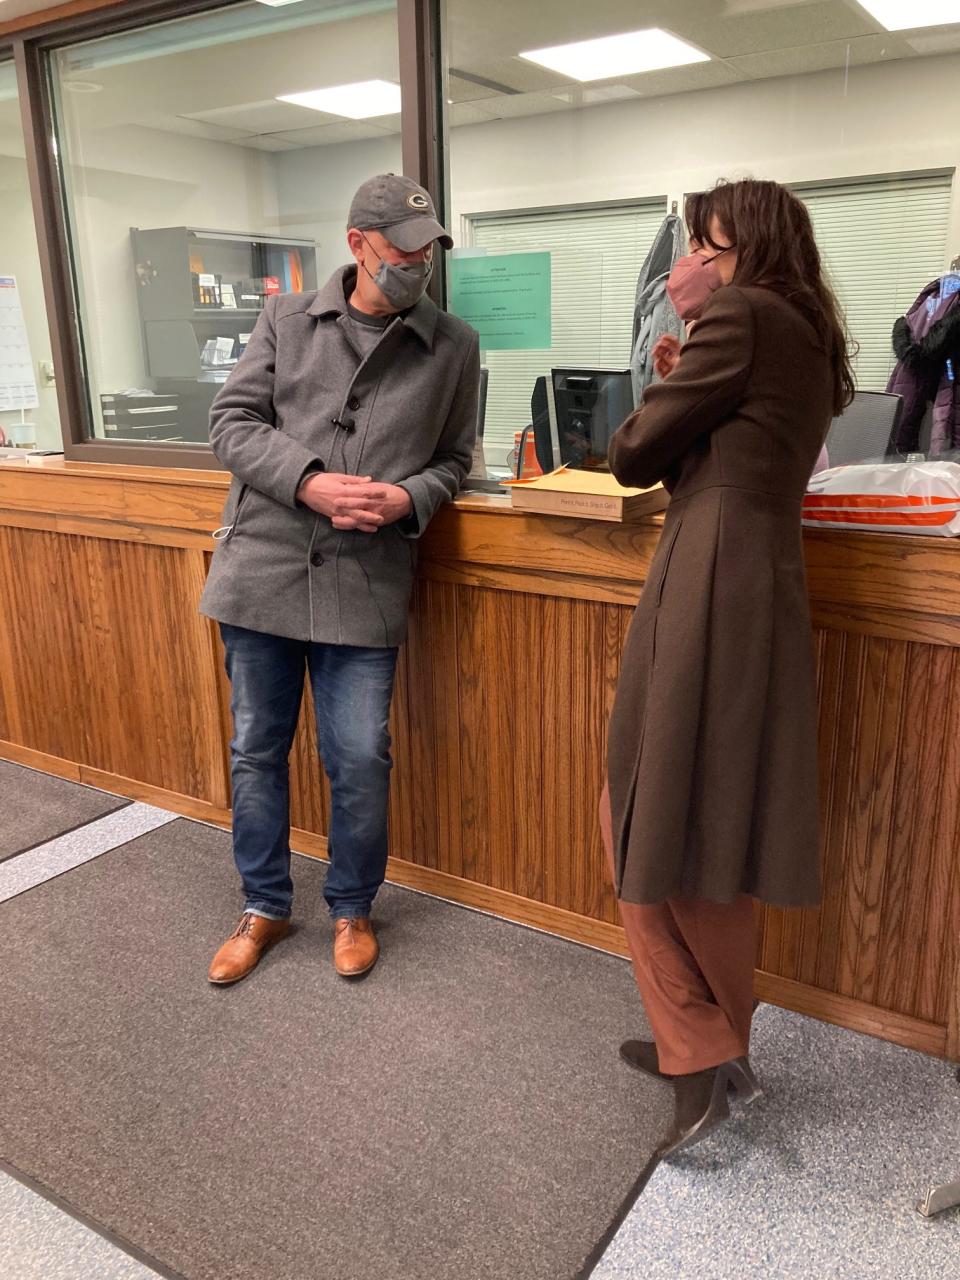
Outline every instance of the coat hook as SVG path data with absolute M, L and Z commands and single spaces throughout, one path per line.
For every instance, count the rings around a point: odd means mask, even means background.
M 671 214 L 675 216 L 678 212 L 678 203 L 675 199 L 671 203 Z

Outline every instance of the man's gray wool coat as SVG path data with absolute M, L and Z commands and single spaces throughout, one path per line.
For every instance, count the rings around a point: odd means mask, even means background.
M 371 647 L 399 645 L 404 638 L 416 559 L 416 541 L 440 505 L 455 496 L 470 466 L 477 421 L 479 354 L 477 333 L 424 296 L 409 313 L 392 321 L 369 358 L 362 360 L 350 341 L 345 323 L 356 267 L 340 268 L 316 293 L 278 295 L 268 299 L 245 352 L 211 406 L 210 439 L 215 456 L 234 475 L 200 609 L 204 614 L 225 623 L 298 640 Z M 334 530 L 330 520 L 297 503 L 296 492 L 306 473 L 317 469 L 363 475 L 405 487 L 414 503 L 411 517 L 372 533 Z

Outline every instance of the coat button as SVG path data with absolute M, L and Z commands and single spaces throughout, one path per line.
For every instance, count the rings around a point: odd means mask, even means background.
M 314 567 L 318 567 L 323 564 L 324 558 L 320 552 L 314 551 L 310 556 L 310 564 Z
M 359 399 L 355 396 L 350 396 L 347 402 L 347 408 L 351 411 L 355 411 L 359 409 L 360 405 Z

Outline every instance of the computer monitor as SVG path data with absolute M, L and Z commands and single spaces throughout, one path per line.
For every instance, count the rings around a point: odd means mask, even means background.
M 489 373 L 488 368 L 481 366 L 480 372 L 477 420 L 477 428 L 470 471 L 463 488 L 490 492 L 502 492 L 498 482 L 488 479 L 488 474 L 483 444 Z
M 577 369 L 551 369 L 551 379 L 556 435 L 555 459 L 559 452 L 559 463 L 576 468 L 596 470 L 607 469 L 607 454 L 611 438 L 616 430 L 635 408 L 631 370 Z
M 489 374 L 488 368 L 481 366 L 480 371 L 478 408 L 477 435 L 477 439 L 482 442 L 484 431 L 486 405 Z
M 547 390 L 548 378 L 544 375 L 536 378 L 531 398 L 531 424 L 533 431 L 537 461 L 542 471 L 548 473 L 554 469 L 554 457 L 556 452 L 555 429 Z

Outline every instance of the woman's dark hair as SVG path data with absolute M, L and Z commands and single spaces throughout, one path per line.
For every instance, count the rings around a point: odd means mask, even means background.
M 738 254 L 733 284 L 770 288 L 795 306 L 812 325 L 830 358 L 834 388 L 834 414 L 840 414 L 853 398 L 855 386 L 850 360 L 851 350 L 842 311 L 824 272 L 808 209 L 801 200 L 786 188 L 772 181 L 745 180 L 734 182 L 720 181 L 714 189 L 689 196 L 685 205 L 685 218 L 691 239 L 721 250 L 708 232 L 714 218 Z

